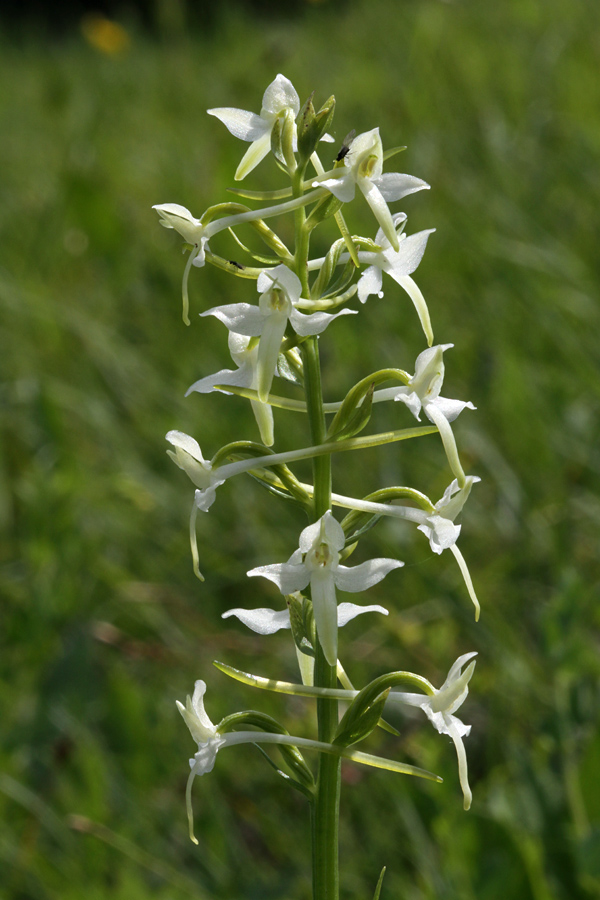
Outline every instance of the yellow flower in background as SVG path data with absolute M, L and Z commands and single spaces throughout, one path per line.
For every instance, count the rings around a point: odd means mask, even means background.
M 86 41 L 93 47 L 106 55 L 113 56 L 120 54 L 127 50 L 130 44 L 129 34 L 123 26 L 98 13 L 91 13 L 83 17 L 81 21 L 81 31 Z

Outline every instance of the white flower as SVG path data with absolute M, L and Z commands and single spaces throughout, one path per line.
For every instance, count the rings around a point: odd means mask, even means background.
M 358 135 L 352 142 L 348 152 L 344 158 L 344 166 L 331 170 L 313 182 L 313 187 L 325 187 L 338 199 L 345 203 L 354 199 L 356 185 L 361 190 L 394 250 L 399 250 L 399 243 L 394 224 L 387 202 L 396 201 L 412 193 L 430 187 L 427 183 L 411 175 L 396 173 L 382 174 L 383 162 L 383 150 L 378 128 Z
M 258 353 L 259 343 L 247 336 L 230 331 L 228 340 L 229 350 L 234 361 L 238 366 L 238 370 L 225 369 L 197 381 L 186 391 L 186 396 L 193 392 L 206 393 L 213 391 L 216 385 L 227 385 L 250 388 L 256 390 L 258 385 Z M 266 446 L 270 446 L 274 443 L 273 424 L 273 414 L 270 406 L 262 402 L 250 401 L 261 435 L 261 439 Z
M 195 257 L 195 264 L 199 266 L 205 265 L 204 250 L 207 239 L 204 234 L 205 229 L 200 220 L 195 218 L 188 209 L 178 204 L 170 204 L 154 205 L 152 208 L 158 211 L 160 224 L 167 229 L 174 229 L 183 237 L 186 242 L 198 247 L 198 252 Z
M 186 805 L 189 825 L 190 837 L 194 843 L 198 843 L 193 833 L 193 814 L 191 800 L 191 789 L 195 777 L 211 772 L 214 766 L 218 751 L 225 746 L 259 741 L 266 738 L 259 732 L 231 732 L 221 735 L 206 713 L 204 706 L 204 697 L 206 690 L 206 683 L 202 680 L 196 680 L 193 697 L 187 696 L 185 706 L 179 701 L 175 702 L 194 740 L 198 745 L 198 750 L 189 761 L 191 770 L 186 789 Z M 274 742 L 278 740 L 278 735 L 268 735 L 267 741 Z M 280 742 L 287 743 L 286 736 L 280 735 Z
M 402 703 L 421 708 L 439 733 L 449 735 L 454 743 L 457 753 L 460 782 L 464 798 L 464 809 L 470 809 L 472 796 L 468 781 L 467 760 L 462 738 L 469 735 L 472 726 L 465 724 L 454 715 L 468 696 L 468 685 L 475 667 L 475 661 L 471 662 L 462 673 L 462 667 L 478 653 L 472 652 L 460 656 L 452 666 L 444 683 L 439 690 L 433 689 L 432 696 L 391 691 L 387 703 Z
M 444 398 L 440 396 L 444 375 L 443 352 L 455 346 L 451 344 L 432 346 L 418 355 L 415 365 L 415 374 L 408 380 L 408 385 L 395 389 L 394 399 L 405 403 L 419 422 L 422 409 L 430 421 L 438 427 L 449 463 L 461 486 L 465 484 L 465 475 L 459 460 L 455 439 L 450 424 L 465 408 L 476 409 L 472 403 Z
M 299 278 L 284 264 L 263 272 L 257 278 L 257 289 L 261 293 L 258 306 L 245 303 L 230 304 L 206 310 L 201 316 L 215 315 L 230 331 L 251 337 L 260 336 L 256 370 L 257 374 L 257 389 L 260 402 L 265 402 L 268 398 L 284 334 L 289 321 L 296 333 L 302 336 L 321 334 L 335 318 L 356 312 L 346 309 L 334 314 L 319 312 L 307 315 L 298 311 L 295 307 L 301 297 L 302 288 Z
M 177 431 L 170 431 L 166 436 L 167 441 L 176 449 L 166 451 L 179 468 L 185 471 L 197 488 L 195 502 L 195 507 L 203 511 L 207 511 L 214 501 L 217 487 L 223 483 L 224 479 L 219 479 L 212 469 L 211 463 L 203 458 L 200 446 L 196 440 L 187 434 Z
M 334 666 L 337 662 L 337 610 L 336 587 L 343 591 L 354 592 L 365 590 L 381 581 L 390 571 L 403 565 L 400 561 L 383 558 L 371 560 L 354 567 L 346 567 L 339 564 L 340 553 L 345 543 L 345 537 L 342 527 L 328 510 L 319 520 L 302 531 L 299 540 L 299 549 L 294 552 L 287 563 L 261 566 L 249 571 L 247 575 L 265 577 L 275 583 L 284 596 L 305 588 L 310 584 L 314 615 L 318 638 L 328 663 Z
M 298 94 L 290 81 L 280 73 L 268 87 L 263 96 L 262 107 L 260 115 L 248 111 L 235 108 L 209 108 L 208 113 L 218 118 L 236 138 L 251 142 L 250 146 L 241 161 L 234 176 L 236 180 L 241 180 L 254 169 L 269 152 L 271 145 L 271 134 L 277 119 L 291 110 L 295 119 L 299 112 L 300 104 Z M 294 136 L 297 128 L 294 123 Z
M 205 254 L 208 247 L 208 237 L 205 226 L 201 224 L 200 220 L 193 217 L 188 209 L 178 204 L 164 204 L 152 206 L 158 212 L 160 219 L 160 224 L 166 228 L 176 230 L 184 239 L 188 243 L 193 245 L 193 249 L 190 254 L 184 270 L 182 285 L 183 307 L 183 319 L 186 325 L 190 325 L 189 316 L 189 305 L 187 284 L 191 264 L 200 267 L 205 266 Z
M 460 533 L 461 525 L 454 525 L 454 520 L 458 516 L 467 500 L 473 484 L 479 482 L 480 478 L 476 476 L 466 476 L 464 487 L 460 488 L 456 479 L 447 487 L 442 498 L 435 504 L 433 513 L 427 515 L 423 523 L 418 526 L 418 530 L 422 531 L 429 539 L 431 548 L 438 555 L 454 545 Z
M 363 272 L 358 282 L 358 298 L 363 304 L 373 293 L 383 298 L 382 283 L 382 273 L 386 272 L 407 292 L 413 302 L 429 345 L 433 343 L 433 334 L 427 305 L 420 290 L 410 275 L 416 270 L 423 256 L 429 235 L 436 229 L 425 230 L 408 237 L 403 233 L 398 235 L 399 249 L 394 249 L 383 230 L 379 229 L 375 241 L 382 248 L 377 252 L 360 251 L 359 258 L 361 262 L 371 263 Z M 406 214 L 400 213 L 392 217 L 395 229 L 406 221 Z

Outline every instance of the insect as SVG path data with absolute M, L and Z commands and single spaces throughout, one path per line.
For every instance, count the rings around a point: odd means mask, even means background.
M 243 270 L 244 266 L 233 260 L 228 260 L 229 264 L 237 268 L 238 269 Z
M 343 141 L 342 146 L 336 157 L 336 162 L 340 161 L 348 154 L 351 144 L 354 139 L 356 133 L 356 129 L 352 129 L 346 136 Z

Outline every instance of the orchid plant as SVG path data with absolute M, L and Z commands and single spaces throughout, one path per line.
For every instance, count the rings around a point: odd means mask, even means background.
M 178 203 L 155 205 L 162 225 L 181 234 L 188 257 L 183 276 L 183 319 L 189 325 L 188 281 L 191 268 L 212 265 L 233 276 L 255 282 L 259 302 L 238 302 L 199 311 L 226 325 L 230 354 L 237 368 L 202 374 L 187 392 L 234 394 L 250 401 L 261 441 L 238 439 L 205 460 L 196 438 L 178 431 L 168 432 L 169 454 L 195 485 L 190 521 L 190 538 L 194 570 L 201 580 L 196 532 L 199 512 L 208 513 L 221 485 L 246 472 L 279 502 L 286 500 L 307 517 L 287 562 L 268 560 L 246 573 L 272 581 L 283 595 L 280 608 L 233 608 L 222 613 L 263 636 L 290 631 L 299 666 L 299 680 L 293 684 L 242 672 L 224 662 L 214 662 L 220 671 L 252 687 L 316 699 L 318 733 L 314 739 L 292 734 L 270 716 L 250 710 L 232 713 L 215 726 L 204 709 L 205 682 L 198 679 L 192 697 L 178 707 L 198 748 L 191 760 L 186 801 L 191 838 L 195 841 L 191 795 L 194 778 L 212 771 L 219 749 L 243 743 L 278 745 L 285 782 L 304 794 L 313 808 L 313 900 L 337 900 L 339 891 L 337 847 L 341 759 L 437 781 L 439 776 L 407 763 L 356 750 L 378 725 L 397 734 L 382 718 L 393 710 L 421 709 L 439 733 L 449 736 L 455 745 L 465 810 L 472 804 L 463 739 L 471 730 L 455 714 L 466 699 L 475 664 L 473 651 L 459 656 L 440 690 L 419 674 L 401 670 L 383 674 L 357 691 L 343 666 L 338 629 L 362 613 L 390 611 L 379 605 L 339 602 L 338 593 L 364 593 L 403 566 L 397 558 L 375 558 L 346 566 L 346 561 L 360 546 L 361 539 L 383 516 L 414 522 L 438 556 L 448 549 L 454 555 L 478 618 L 479 604 L 466 562 L 456 545 L 461 527 L 456 521 L 478 477 L 464 474 L 451 422 L 473 403 L 441 397 L 445 353 L 453 344 L 435 344 L 428 306 L 413 277 L 433 229 L 406 235 L 406 214 L 391 211 L 388 205 L 429 186 L 412 175 L 383 171 L 384 164 L 403 147 L 384 152 L 378 128 L 344 139 L 328 170 L 321 161 L 321 142 L 332 142 L 333 96 L 317 111 L 310 96 L 303 106 L 291 81 L 279 74 L 265 91 L 260 114 L 232 108 L 209 109 L 235 137 L 250 143 L 233 177 L 240 182 L 271 154 L 289 185 L 271 193 L 236 188 L 237 196 L 263 206 L 253 209 L 238 201 L 211 206 L 198 218 Z M 394 282 L 409 294 L 427 342 L 409 371 L 388 367 L 365 376 L 341 398 L 324 400 L 318 343 L 330 325 L 333 339 L 338 317 L 359 313 L 352 304 L 389 294 Z M 360 498 L 332 491 L 331 456 L 438 434 L 453 480 L 437 503 L 416 487 L 392 485 Z M 277 453 L 274 409 L 294 410 L 306 418 L 310 438 L 302 448 Z M 349 233 L 343 207 L 355 199 L 358 187 L 379 226 L 374 238 Z M 367 433 L 374 403 L 390 403 L 390 414 L 402 427 L 382 433 Z M 334 235 L 325 256 L 310 258 L 311 233 L 322 224 Z M 293 215 L 296 239 L 291 250 L 266 220 Z M 242 263 L 217 254 L 218 235 L 232 233 L 244 255 Z M 267 248 L 263 255 L 247 249 L 238 234 L 240 225 L 252 228 Z M 312 482 L 302 483 L 289 466 L 312 459 Z M 316 775 L 304 756 L 304 751 L 316 752 Z M 418 421 L 402 423 L 402 407 Z M 341 521 L 334 514 L 334 508 L 347 510 Z M 287 382 L 281 394 L 273 384 Z

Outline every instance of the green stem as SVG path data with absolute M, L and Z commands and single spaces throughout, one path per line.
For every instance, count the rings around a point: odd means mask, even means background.
M 341 773 L 341 762 L 337 758 L 321 753 L 319 757 L 318 775 L 313 818 L 313 900 L 338 900 L 339 890 L 338 828 Z M 302 344 L 307 404 L 312 440 L 324 439 L 325 431 L 317 337 L 312 337 Z M 313 458 L 314 498 L 314 510 L 313 517 L 315 521 L 331 508 L 331 455 L 325 455 Z M 338 700 L 320 697 L 317 701 L 318 735 L 320 741 L 331 742 L 336 732 L 338 721 Z M 335 688 L 337 684 L 337 667 L 329 665 L 317 639 L 315 650 L 315 665 L 314 682 L 317 687 Z
M 341 759 L 320 752 L 316 792 L 311 816 L 313 879 L 313 900 L 339 900 L 339 867 L 338 848 Z M 312 336 L 301 344 L 304 371 L 306 403 L 312 442 L 316 444 L 325 442 L 326 431 L 317 336 Z M 331 456 L 329 454 L 313 458 L 314 497 L 313 502 L 313 521 L 317 521 L 324 513 L 331 509 Z M 305 224 L 306 218 L 304 206 L 300 206 L 295 213 L 295 228 L 296 240 L 294 262 L 296 272 L 302 284 L 303 297 L 310 297 L 308 278 L 308 260 L 310 233 Z M 329 744 L 333 739 L 338 725 L 338 700 L 320 697 L 317 701 L 318 739 Z M 337 668 L 328 664 L 317 638 L 315 650 L 315 686 L 335 688 L 337 684 Z M 294 198 L 302 197 L 304 189 L 303 182 L 304 170 L 298 167 L 292 178 Z

